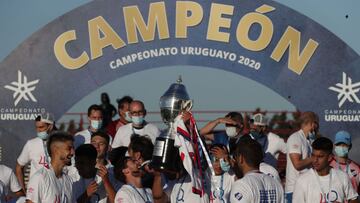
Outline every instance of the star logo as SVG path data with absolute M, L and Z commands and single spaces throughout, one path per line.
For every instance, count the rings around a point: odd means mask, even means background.
M 18 81 L 11 82 L 11 85 L 5 85 L 4 87 L 9 90 L 14 91 L 13 98 L 15 99 L 14 104 L 15 106 L 23 99 L 27 101 L 32 100 L 30 101 L 37 102 L 37 101 L 32 93 L 36 88 L 37 87 L 33 86 L 39 82 L 39 79 L 28 82 L 28 80 L 26 76 L 25 75 L 23 76 L 21 71 L 18 71 Z
M 360 101 L 356 94 L 360 89 L 360 82 L 354 83 L 353 85 L 352 80 L 350 77 L 347 77 L 346 73 L 343 72 L 342 79 L 342 83 L 338 83 L 334 86 L 329 87 L 329 89 L 338 93 L 339 107 L 340 108 L 348 99 L 348 101 L 353 103 L 355 100 L 355 102 L 360 104 Z

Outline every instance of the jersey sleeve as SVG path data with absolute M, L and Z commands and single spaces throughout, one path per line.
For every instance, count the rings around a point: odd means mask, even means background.
M 19 183 L 17 178 L 12 170 L 11 169 L 10 180 L 10 188 L 12 192 L 17 192 L 21 190 L 22 188 Z
M 39 173 L 35 173 L 30 179 L 27 187 L 26 198 L 27 200 L 31 200 L 32 202 L 37 203 L 42 202 L 41 199 L 41 194 L 43 194 L 43 185 L 45 184 L 42 180 L 41 176 Z
M 297 136 L 290 136 L 290 138 L 288 140 L 286 146 L 287 144 L 287 151 L 289 154 L 294 153 L 301 154 L 301 140 L 298 139 Z
M 353 200 L 357 199 L 358 195 L 356 191 L 354 189 L 351 182 L 350 178 L 347 176 L 345 176 L 344 179 L 344 188 L 346 199 L 347 200 Z
M 22 166 L 24 166 L 28 163 L 30 162 L 30 158 L 29 154 L 30 156 L 29 148 L 30 150 L 29 142 L 27 141 L 22 150 L 22 151 L 19 156 L 17 160 L 18 164 Z

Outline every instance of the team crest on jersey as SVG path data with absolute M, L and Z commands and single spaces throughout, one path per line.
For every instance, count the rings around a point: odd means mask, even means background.
M 243 198 L 242 194 L 238 192 L 235 194 L 235 198 L 239 201 Z

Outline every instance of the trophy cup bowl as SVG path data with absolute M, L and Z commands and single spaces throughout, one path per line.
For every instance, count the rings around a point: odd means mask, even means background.
M 157 137 L 154 148 L 152 162 L 152 167 L 159 170 L 175 171 L 173 160 L 173 156 L 176 151 L 174 144 L 174 139 L 177 131 L 173 128 L 174 120 L 184 109 L 184 104 L 190 102 L 192 106 L 192 104 L 185 87 L 182 83 L 181 77 L 180 76 L 176 83 L 171 84 L 167 91 L 161 96 L 160 101 L 160 106 L 161 116 L 163 121 L 168 127 L 167 129 L 163 130 L 159 137 Z

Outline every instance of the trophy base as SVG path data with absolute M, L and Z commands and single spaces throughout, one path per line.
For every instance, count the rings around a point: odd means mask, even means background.
M 174 160 L 175 162 L 174 156 L 177 151 L 176 150 L 174 146 L 174 140 L 168 137 L 157 137 L 156 140 L 155 144 L 151 163 L 151 167 L 155 169 L 155 170 L 166 171 L 175 171 L 175 165 Z

